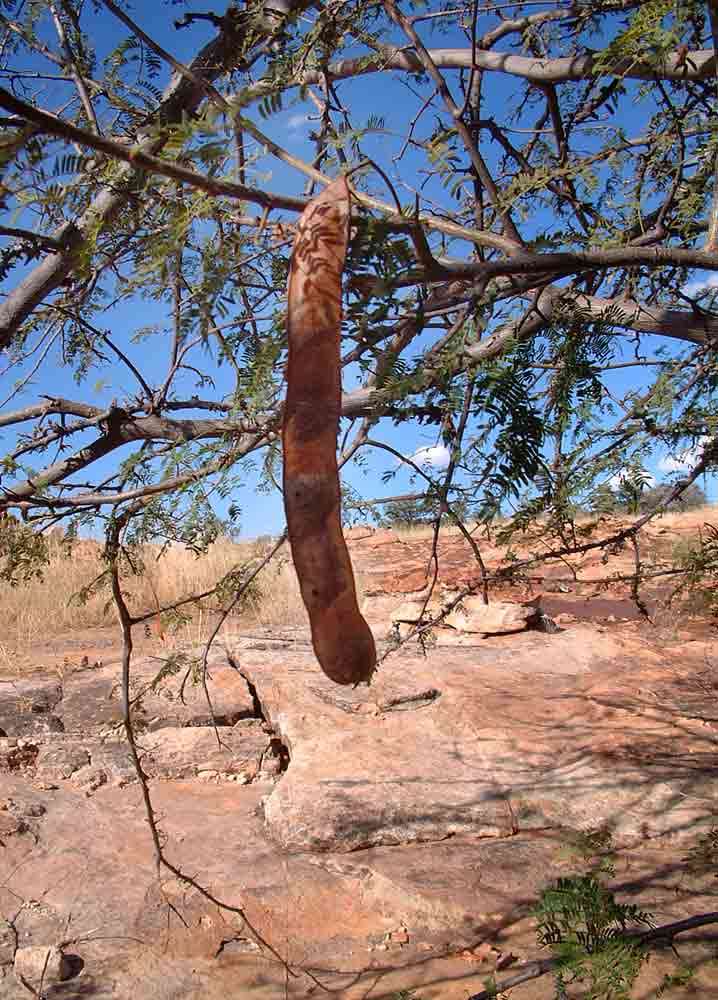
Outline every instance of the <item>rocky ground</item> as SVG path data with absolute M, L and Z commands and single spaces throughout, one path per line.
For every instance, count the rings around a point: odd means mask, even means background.
M 133 665 L 135 716 L 151 798 L 169 861 L 210 892 L 210 899 L 166 869 L 157 877 L 141 790 L 119 729 L 119 648 L 113 631 L 50 640 L 37 650 L 36 670 L 0 679 L 0 965 L 0 997 L 31 997 L 12 966 L 32 985 L 52 945 L 62 950 L 47 959 L 48 997 L 198 998 L 306 996 L 389 997 L 412 987 L 418 997 L 467 1000 L 493 972 L 500 981 L 539 955 L 530 906 L 550 879 L 585 866 L 574 850 L 578 831 L 611 827 L 617 852 L 613 886 L 621 900 L 638 902 L 661 923 L 716 909 L 716 877 L 690 873 L 681 859 L 718 812 L 715 646 L 709 621 L 655 614 L 652 626 L 620 588 L 565 584 L 566 566 L 523 588 L 506 588 L 495 598 L 519 603 L 535 598 L 559 630 L 527 629 L 499 635 L 459 628 L 434 630 L 423 648 L 413 642 L 391 653 L 392 612 L 426 587 L 427 541 L 356 530 L 350 545 L 366 593 L 365 611 L 386 656 L 372 688 L 339 689 L 319 673 L 305 630 L 258 634 L 233 623 L 210 656 L 207 692 L 190 677 L 179 695 L 189 661 L 177 661 L 177 673 L 165 677 L 167 655 L 142 645 Z M 665 996 L 715 997 L 718 931 L 709 927 L 680 938 L 679 953 L 698 967 L 689 993 L 679 988 Z M 476 575 L 470 548 L 454 537 L 442 549 L 438 587 L 449 594 Z M 634 997 L 648 999 L 674 963 L 668 949 L 645 965 Z M 511 991 L 516 1000 L 549 1000 L 551 983 L 544 978 Z M 233 908 L 242 908 L 267 949 Z

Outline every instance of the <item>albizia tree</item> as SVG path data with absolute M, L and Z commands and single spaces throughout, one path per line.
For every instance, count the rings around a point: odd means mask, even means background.
M 665 498 L 665 506 L 714 464 L 718 453 L 715 275 L 718 270 L 718 135 L 716 131 L 716 4 L 693 0 L 528 0 L 524 3 L 340 0 L 250 0 L 208 13 L 176 0 L 147 7 L 118 0 L 4 0 L 0 5 L 1 194 L 6 223 L 0 229 L 0 360 L 2 364 L 0 508 L 32 528 L 104 522 L 115 540 L 132 524 L 140 536 L 204 544 L 238 515 L 238 493 L 253 461 L 263 489 L 277 489 L 286 353 L 286 283 L 295 224 L 305 205 L 333 179 L 347 174 L 352 192 L 342 331 L 343 394 L 340 463 L 385 460 L 387 475 L 397 468 L 410 422 L 432 430 L 450 455 L 447 468 L 416 468 L 417 481 L 441 514 L 470 510 L 480 522 L 511 512 L 510 530 L 542 517 L 543 551 L 558 555 L 596 544 L 570 531 L 577 508 L 603 510 L 619 480 L 640 491 L 651 455 L 689 451 L 695 459 Z M 37 552 L 37 535 L 20 526 L 5 532 L 5 573 L 17 574 Z M 619 540 L 634 540 L 643 520 L 615 531 Z

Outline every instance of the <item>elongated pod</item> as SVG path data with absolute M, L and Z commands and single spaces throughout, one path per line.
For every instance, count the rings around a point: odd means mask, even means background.
M 303 599 L 309 615 L 315 654 L 324 673 L 337 684 L 354 684 L 371 679 L 377 656 L 371 631 L 359 611 L 351 563 L 341 527 L 339 478 L 336 453 L 341 401 L 340 353 L 341 279 L 348 244 L 349 192 L 345 179 L 337 179 L 307 206 L 299 221 L 290 268 L 288 298 L 288 343 L 287 390 L 283 429 L 284 469 L 284 502 L 292 553 Z

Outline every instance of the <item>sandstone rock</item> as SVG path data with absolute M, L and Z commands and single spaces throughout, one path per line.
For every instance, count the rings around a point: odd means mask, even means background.
M 25 832 L 27 828 L 27 825 L 23 818 L 15 815 L 3 809 L 0 813 L 0 845 L 4 846 L 6 838 Z
M 56 680 L 43 679 L 0 681 L 0 730 L 8 737 L 30 736 L 59 731 L 63 728 L 55 710 L 62 698 L 62 687 Z
M 48 946 L 30 946 L 17 949 L 14 960 L 14 970 L 16 978 L 21 982 L 25 982 L 31 987 L 37 990 L 41 987 L 47 987 L 67 979 L 71 973 L 71 966 L 63 952 L 55 945 Z
M 0 918 L 0 965 L 12 964 L 17 946 L 17 935 L 15 929 L 7 920 Z
M 138 697 L 134 710 L 134 717 L 139 727 L 157 728 L 211 724 L 212 710 L 219 725 L 230 725 L 240 719 L 254 715 L 253 701 L 243 678 L 220 653 L 208 663 L 207 685 L 212 708 L 211 712 L 202 684 L 189 681 L 184 685 L 183 700 L 180 696 L 181 684 L 189 663 L 173 675 L 162 677 L 153 688 L 163 664 L 154 659 L 138 659 L 133 665 L 131 691 L 133 697 Z M 119 663 L 86 673 L 74 674 L 66 678 L 60 712 L 66 730 L 86 733 L 88 729 L 118 725 L 122 719 Z
M 38 746 L 33 742 L 29 742 L 25 740 L 19 741 L 14 738 L 0 739 L 0 771 L 18 771 L 30 767 L 35 763 L 39 750 Z
M 90 754 L 91 760 L 89 766 L 75 773 L 72 780 L 89 790 L 93 790 L 105 784 L 121 787 L 137 780 L 135 769 L 123 734 L 119 734 L 116 738 L 82 742 Z
M 76 772 L 90 763 L 90 755 L 86 748 L 70 743 L 54 743 L 41 748 L 36 761 L 36 772 L 39 779 L 46 781 L 54 781 L 67 780 Z
M 525 629 L 540 613 L 535 604 L 529 605 L 506 602 L 493 602 L 487 605 L 480 597 L 469 595 L 441 619 L 433 630 L 443 639 L 449 638 L 447 632 L 450 628 L 458 633 L 488 635 L 507 634 Z M 443 608 L 450 606 L 453 595 L 444 593 L 442 600 L 433 597 L 429 602 L 414 600 L 404 602 L 391 613 L 392 624 L 401 638 L 405 638 L 416 625 L 440 617 Z
M 390 529 L 378 529 L 372 531 L 368 538 L 364 540 L 367 547 L 371 549 L 392 545 L 401 544 L 401 541 L 396 533 Z
M 709 757 L 695 758 L 690 776 L 681 762 L 676 735 L 669 725 L 662 734 L 677 756 L 660 761 L 638 749 L 642 739 L 653 747 L 657 738 L 654 720 L 626 728 L 625 719 L 606 720 L 604 710 L 586 698 L 582 676 L 611 659 L 626 665 L 633 660 L 615 640 L 579 628 L 550 636 L 535 632 L 520 633 L 508 646 L 505 639 L 486 640 L 481 648 L 429 651 L 425 657 L 404 649 L 385 662 L 369 691 L 339 692 L 310 665 L 304 670 L 285 652 L 282 665 L 244 659 L 243 667 L 257 689 L 266 715 L 278 728 L 292 755 L 288 770 L 264 804 L 268 829 L 286 849 L 297 851 L 352 851 L 375 845 L 396 844 L 457 836 L 506 837 L 516 831 L 567 826 L 580 829 L 610 824 L 624 841 L 680 827 L 711 810 L 718 800 Z M 395 699 L 416 704 L 416 710 L 387 711 Z M 442 695 L 431 700 L 418 696 L 434 687 Z M 361 707 L 375 705 L 378 717 Z
M 421 620 L 426 620 L 432 617 L 433 608 L 429 607 L 424 601 L 404 601 L 392 614 L 392 621 L 398 623 L 405 623 L 414 625 Z
M 502 955 L 535 956 L 534 926 L 526 917 L 539 889 L 565 869 L 566 827 L 586 829 L 612 822 L 619 842 L 687 831 L 716 810 L 713 677 L 706 675 L 706 645 L 666 648 L 625 625 L 605 632 L 579 625 L 550 637 L 530 630 L 486 639 L 472 648 L 408 649 L 388 656 L 370 688 L 340 689 L 323 679 L 304 633 L 287 649 L 242 649 L 237 653 L 268 722 L 248 718 L 220 730 L 224 747 L 218 747 L 211 727 L 169 727 L 139 733 L 146 765 L 156 767 L 150 791 L 169 859 L 228 904 L 242 908 L 261 934 L 290 959 L 298 976 L 289 980 L 290 997 L 308 996 L 313 984 L 299 969 L 312 969 L 337 995 L 360 996 L 377 985 L 388 995 L 405 987 L 455 1000 L 481 988 L 488 969 L 470 970 L 462 959 L 434 958 L 500 940 Z M 82 995 L 118 1000 L 135 995 L 217 1000 L 244 994 L 265 1000 L 283 995 L 283 968 L 256 948 L 241 916 L 219 908 L 181 880 L 158 884 L 139 786 L 120 781 L 128 759 L 122 740 L 100 741 L 90 725 L 83 736 L 60 734 L 38 740 L 36 749 L 59 776 L 51 793 L 38 793 L 33 761 L 1 771 L 0 780 L 11 837 L 0 827 L 0 912 L 13 913 L 17 896 L 27 901 L 16 919 L 21 946 L 62 940 L 71 932 L 84 940 Z M 662 850 L 654 838 L 619 868 L 622 900 L 649 889 L 650 899 L 638 899 L 662 921 L 714 908 L 674 864 L 686 852 L 674 840 Z M 87 794 L 100 773 L 117 776 Z M 81 707 L 80 675 L 75 676 L 74 706 Z M 7 1000 L 28 995 L 19 985 Z M 90 687 L 96 671 L 83 674 Z
M 438 609 L 436 605 L 427 605 L 423 600 L 404 601 L 391 615 L 392 630 L 402 639 L 406 638 L 418 624 L 430 621 Z
M 444 618 L 444 624 L 461 632 L 474 633 L 481 633 L 489 635 L 505 634 L 525 629 L 532 619 L 536 619 L 538 612 L 535 606 L 504 602 L 491 602 L 487 606 L 480 597 L 468 596 L 462 600 L 460 605 Z
M 31 838 L 37 838 L 40 821 L 46 812 L 45 807 L 34 792 L 29 792 L 22 782 L 18 781 L 11 794 L 0 800 L 0 840 L 7 848 L 9 838 L 15 835 L 29 834 Z
M 215 777 L 219 776 L 244 775 L 251 780 L 258 773 L 261 759 L 269 744 L 269 738 L 262 730 L 260 720 L 249 720 L 240 726 L 230 727 L 218 727 L 217 731 L 210 727 L 194 728 L 167 728 L 142 738 L 145 754 L 143 766 L 150 777 L 168 779 L 184 779 L 198 775 Z
M 344 530 L 344 535 L 346 543 L 357 543 L 369 539 L 373 539 L 378 530 L 369 525 L 355 525 Z

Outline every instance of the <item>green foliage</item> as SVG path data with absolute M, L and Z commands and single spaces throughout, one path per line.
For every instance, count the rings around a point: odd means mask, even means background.
M 200 681 L 201 660 L 182 652 L 174 652 L 165 657 L 160 668 L 150 680 L 147 690 L 154 692 L 160 691 L 165 680 L 178 674 L 183 670 L 187 671 L 195 684 Z
M 388 527 L 413 527 L 433 523 L 438 512 L 438 506 L 436 500 L 428 496 L 417 499 L 407 499 L 394 501 L 383 506 L 382 517 L 382 524 Z
M 704 603 L 703 610 L 715 615 L 718 611 L 718 592 L 716 588 L 718 581 L 718 528 L 706 522 L 700 531 L 696 540 L 673 550 L 673 562 L 684 571 L 672 597 L 684 594 L 700 594 Z
M 618 504 L 630 514 L 635 514 L 639 513 L 646 492 L 652 482 L 652 476 L 639 466 L 633 466 L 622 474 L 617 492 Z
M 260 561 L 260 556 L 241 567 L 229 572 L 216 584 L 215 596 L 222 607 L 234 602 L 234 610 L 239 612 L 260 602 L 263 595 L 262 585 L 256 577 L 249 582 L 250 577 Z M 235 600 L 240 592 L 242 596 L 235 604 Z
M 196 555 L 202 554 L 225 530 L 225 522 L 216 515 L 203 491 L 189 487 L 182 492 L 181 499 L 176 497 L 170 502 L 164 498 L 159 498 L 147 504 L 140 517 L 134 519 L 124 538 L 125 545 L 137 552 L 143 544 L 158 543 L 164 546 L 176 543 L 187 548 Z M 174 456 L 175 463 L 180 459 L 179 453 Z M 193 457 L 187 456 L 185 460 L 191 463 Z
M 672 0 L 644 0 L 635 11 L 630 14 L 628 26 L 617 34 L 606 49 L 601 52 L 594 63 L 594 72 L 601 74 L 621 60 L 653 61 L 659 64 L 662 57 L 667 51 L 675 48 L 682 35 L 686 20 L 689 15 L 695 16 L 698 5 L 694 0 L 681 0 L 680 4 Z
M 568 833 L 565 844 L 562 849 L 560 857 L 571 865 L 579 864 L 583 865 L 590 863 L 593 871 L 607 876 L 615 875 L 614 856 L 612 845 L 613 834 L 610 827 L 600 827 Z
M 595 873 L 557 879 L 555 884 L 543 891 L 535 911 L 538 941 L 541 946 L 549 947 L 559 962 L 555 975 L 556 993 L 558 998 L 564 997 L 570 983 L 580 982 L 587 991 L 582 994 L 586 1000 L 629 1000 L 630 991 L 645 958 L 644 952 L 624 934 L 630 925 L 652 926 L 652 917 L 636 905 L 619 903 L 612 892 L 603 885 Z
M 47 545 L 44 537 L 11 517 L 0 517 L 0 580 L 6 580 L 12 587 L 33 579 L 42 577 L 43 568 L 49 561 Z
M 683 965 L 675 972 L 665 974 L 655 993 L 656 1000 L 660 1000 L 669 991 L 676 987 L 681 988 L 690 986 L 695 975 L 695 969 L 685 965 Z
M 433 524 L 439 515 L 442 522 L 447 524 L 454 523 L 454 519 L 446 512 L 440 514 L 441 506 L 439 498 L 431 493 L 415 499 L 399 499 L 383 505 L 381 520 L 382 525 L 392 528 L 409 528 Z M 467 503 L 459 499 L 450 501 L 451 510 L 455 516 L 464 521 L 468 515 Z

